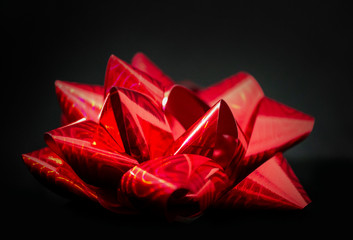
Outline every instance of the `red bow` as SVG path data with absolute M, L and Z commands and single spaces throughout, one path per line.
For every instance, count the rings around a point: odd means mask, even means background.
M 205 89 L 189 83 L 192 89 L 176 84 L 142 53 L 137 53 L 134 57 L 131 65 L 112 55 L 109 60 L 106 73 L 104 86 L 97 86 L 59 81 L 55 81 L 56 91 L 63 114 L 62 118 L 63 126 L 44 134 L 48 147 L 23 155 L 23 159 L 30 171 L 54 189 L 71 193 L 96 201 L 106 208 L 118 213 L 137 213 L 143 211 L 149 211 L 162 214 L 171 220 L 190 219 L 197 217 L 208 207 L 236 208 L 271 208 L 300 209 L 305 207 L 310 200 L 282 154 L 283 151 L 302 140 L 313 130 L 314 118 L 266 97 L 257 81 L 249 74 L 241 72 Z

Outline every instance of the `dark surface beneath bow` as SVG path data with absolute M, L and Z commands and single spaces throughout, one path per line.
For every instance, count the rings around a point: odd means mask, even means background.
M 209 209 L 201 217 L 190 223 L 168 222 L 161 218 L 143 214 L 135 216 L 120 215 L 109 212 L 97 204 L 82 200 L 64 198 L 46 189 L 30 175 L 24 165 L 17 169 L 17 173 L 10 171 L 6 174 L 21 174 L 21 178 L 10 178 L 12 188 L 5 186 L 7 194 L 3 205 L 6 210 L 6 222 L 12 231 L 21 228 L 21 232 L 31 232 L 37 235 L 40 231 L 42 237 L 52 234 L 71 234 L 84 237 L 92 236 L 92 234 L 112 236 L 118 232 L 124 236 L 132 235 L 141 237 L 156 234 L 166 236 L 170 234 L 195 234 L 200 236 L 209 236 L 209 234 L 218 234 L 226 236 L 230 234 L 245 236 L 251 233 L 252 236 L 284 236 L 288 234 L 292 236 L 309 236 L 313 237 L 328 233 L 344 237 L 349 232 L 350 218 L 352 213 L 351 192 L 348 184 L 351 180 L 352 159 L 335 159 L 289 159 L 290 164 L 313 201 L 303 211 L 248 210 L 221 210 Z

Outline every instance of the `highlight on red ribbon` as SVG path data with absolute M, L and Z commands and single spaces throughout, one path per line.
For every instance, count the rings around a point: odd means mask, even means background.
M 135 214 L 148 212 L 161 215 L 171 221 L 191 220 L 197 218 L 208 208 L 231 208 L 303 209 L 311 201 L 298 180 L 282 153 L 308 136 L 313 129 L 314 118 L 278 102 L 265 96 L 258 82 L 248 73 L 240 72 L 214 85 L 204 89 L 192 84 L 177 84 L 143 53 L 136 53 L 130 65 L 112 54 L 109 60 L 106 71 L 104 86 L 59 81 L 55 82 L 56 92 L 62 112 L 62 126 L 43 134 L 47 147 L 22 155 L 23 160 L 30 172 L 51 189 L 60 193 L 72 194 L 96 202 L 108 210 L 121 214 Z

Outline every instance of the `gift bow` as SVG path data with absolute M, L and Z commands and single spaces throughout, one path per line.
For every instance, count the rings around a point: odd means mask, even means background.
M 119 213 L 137 213 L 143 211 L 151 211 L 162 214 L 171 220 L 177 219 L 192 219 L 198 216 L 208 207 L 235 208 L 270 208 L 301 209 L 311 202 L 283 155 L 283 151 L 305 138 L 313 130 L 314 118 L 266 97 L 257 81 L 249 74 L 241 72 L 205 89 L 195 87 L 191 90 L 181 85 L 176 84 L 142 53 L 137 53 L 133 59 L 131 65 L 112 55 L 107 66 L 104 86 L 99 86 L 59 81 L 55 82 L 57 96 L 63 113 L 62 117 L 63 127 L 44 133 L 47 147 L 21 156 L 32 173 L 53 189 L 81 196 L 97 202 L 107 209 Z

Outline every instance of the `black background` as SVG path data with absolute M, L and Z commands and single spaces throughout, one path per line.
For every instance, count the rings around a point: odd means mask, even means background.
M 107 3 L 103 2 L 89 3 L 85 1 L 32 2 L 2 1 L 3 71 L 1 85 L 3 141 L 1 167 L 3 210 L 6 229 L 12 233 L 45 238 L 59 234 L 74 236 L 91 236 L 96 233 L 117 238 L 124 234 L 131 237 L 138 235 L 185 236 L 191 234 L 204 235 L 245 236 L 314 236 L 324 233 L 342 234 L 351 233 L 352 203 L 351 199 L 353 158 L 352 117 L 353 104 L 351 98 L 353 76 L 352 45 L 352 8 L 343 1 L 333 1 L 329 3 L 307 1 L 302 3 L 296 1 L 276 2 L 233 1 L 232 3 L 208 0 L 183 2 L 179 1 L 136 1 Z M 56 79 L 86 83 L 103 84 L 107 60 L 112 53 L 128 62 L 137 51 L 144 52 L 171 77 L 176 81 L 191 79 L 200 85 L 207 86 L 239 71 L 247 71 L 257 79 L 267 96 L 314 116 L 316 121 L 312 134 L 303 142 L 289 150 L 285 155 L 313 201 L 307 208 L 299 212 L 251 211 L 206 212 L 204 216 L 190 224 L 171 223 L 149 216 L 129 217 L 113 214 L 91 203 L 68 200 L 49 191 L 34 179 L 23 164 L 20 154 L 44 147 L 43 132 L 59 127 L 60 111 L 55 94 L 54 83 Z

